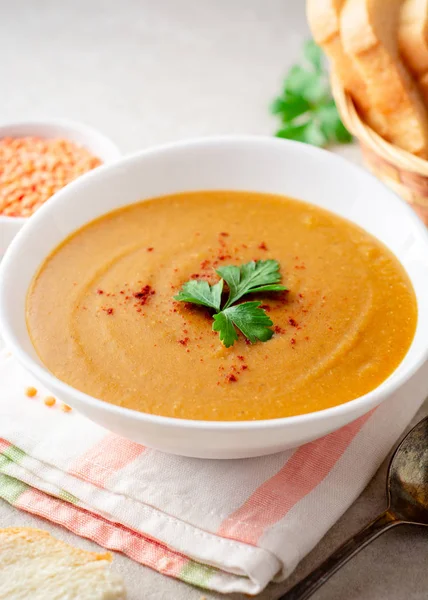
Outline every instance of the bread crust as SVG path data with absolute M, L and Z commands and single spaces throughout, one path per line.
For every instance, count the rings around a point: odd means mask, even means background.
M 344 51 L 340 35 L 340 14 L 345 0 L 307 0 L 306 9 L 308 21 L 315 41 L 321 47 L 332 63 L 333 69 L 344 88 L 352 97 L 359 113 L 365 122 L 380 135 L 386 137 L 387 129 L 382 114 L 372 107 L 365 82 L 351 60 Z
M 52 545 L 68 551 L 75 556 L 87 562 L 103 560 L 110 562 L 112 561 L 112 556 L 110 552 L 101 553 L 97 553 L 84 550 L 75 547 L 67 543 L 52 537 L 49 532 L 35 528 L 21 527 L 14 528 L 12 527 L 0 529 L 0 541 L 8 538 L 11 540 L 17 537 L 21 538 L 25 543 L 36 543 L 42 540 L 46 541 Z
M 345 0 L 340 17 L 340 31 L 344 49 L 366 84 L 370 102 L 373 108 L 383 116 L 388 130 L 384 137 L 399 147 L 422 158 L 428 158 L 428 114 L 421 94 L 414 80 L 401 59 L 398 44 L 397 34 L 402 0 L 388 0 L 388 10 L 385 10 L 384 0 Z

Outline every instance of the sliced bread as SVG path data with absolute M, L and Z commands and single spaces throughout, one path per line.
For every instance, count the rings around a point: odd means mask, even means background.
M 428 88 L 425 82 L 428 76 L 428 0 L 404 0 L 400 14 L 400 19 L 398 31 L 399 46 L 404 61 L 411 72 L 420 84 L 422 93 L 427 104 L 428 102 Z
M 308 21 L 315 41 L 321 47 L 332 63 L 332 67 L 335 74 L 339 79 L 342 85 L 352 97 L 361 116 L 368 125 L 381 135 L 385 135 L 386 131 L 383 115 L 378 112 L 371 106 L 366 85 L 353 63 L 344 51 L 340 36 L 340 15 L 344 0 L 307 0 L 306 9 Z
M 398 44 L 398 27 L 402 0 L 388 0 L 387 9 L 384 0 L 345 0 L 340 19 L 340 28 L 343 47 L 366 84 L 370 102 L 374 109 L 383 115 L 387 126 L 386 138 L 399 147 L 413 154 L 424 158 L 428 158 L 428 115 L 420 92 L 415 81 L 401 60 Z
M 107 553 L 99 554 L 78 549 L 52 537 L 48 532 L 30 528 L 9 528 L 0 530 L 0 600 L 65 600 L 125 600 L 126 593 L 120 577 L 110 571 L 111 554 Z

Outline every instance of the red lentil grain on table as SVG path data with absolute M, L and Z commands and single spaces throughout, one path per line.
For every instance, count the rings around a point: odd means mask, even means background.
M 76 178 L 101 164 L 100 159 L 92 154 L 86 149 L 68 140 L 60 138 L 46 139 L 31 136 L 19 138 L 6 137 L 0 140 L 0 215 L 14 217 L 29 217 L 56 192 Z

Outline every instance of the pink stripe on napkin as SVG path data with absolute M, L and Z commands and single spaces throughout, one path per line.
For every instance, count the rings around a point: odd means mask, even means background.
M 0 453 L 4 452 L 7 448 L 11 446 L 12 444 L 5 440 L 1 438 L 0 439 Z
M 374 411 L 372 411 L 354 422 L 320 439 L 300 447 L 291 457 L 280 471 L 261 485 L 248 499 L 244 504 L 233 513 L 223 522 L 218 532 L 220 536 L 255 545 L 268 527 L 273 525 L 280 520 L 304 497 L 321 483 L 335 465 L 359 431 Z
M 47 519 L 66 528 L 79 536 L 87 538 L 110 550 L 122 552 L 134 560 L 159 571 L 166 575 L 178 577 L 184 565 L 188 564 L 188 558 L 172 551 L 162 544 L 120 524 L 111 522 L 96 514 L 48 495 L 36 489 L 29 489 L 20 495 L 15 505 L 20 508 L 30 513 Z
M 141 445 L 112 433 L 109 433 L 76 460 L 69 470 L 70 474 L 89 482 L 100 487 L 104 486 L 109 478 L 115 473 L 133 461 L 144 452 L 145 447 Z

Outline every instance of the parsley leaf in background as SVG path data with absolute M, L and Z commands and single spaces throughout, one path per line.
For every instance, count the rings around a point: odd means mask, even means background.
M 205 306 L 214 310 L 212 329 L 218 332 L 221 342 L 227 347 L 231 347 L 238 338 L 236 327 L 251 342 L 270 340 L 274 332 L 270 327 L 274 324 L 258 301 L 246 302 L 231 306 L 248 293 L 262 292 L 283 291 L 288 289 L 279 283 L 281 279 L 278 261 L 270 259 L 268 260 L 251 261 L 240 266 L 232 265 L 220 267 L 216 272 L 222 278 L 214 286 L 200 280 L 191 280 L 183 284 L 182 288 L 174 298 L 176 300 Z M 222 293 L 225 280 L 229 289 L 228 299 L 222 308 Z
M 305 43 L 303 50 L 303 63 L 292 66 L 285 80 L 282 95 L 275 99 L 271 106 L 271 112 L 281 120 L 281 127 L 276 133 L 277 137 L 295 140 L 317 146 L 324 147 L 332 143 L 349 143 L 353 138 L 343 125 L 331 94 L 328 75 L 323 65 L 323 57 L 321 49 L 311 40 Z

